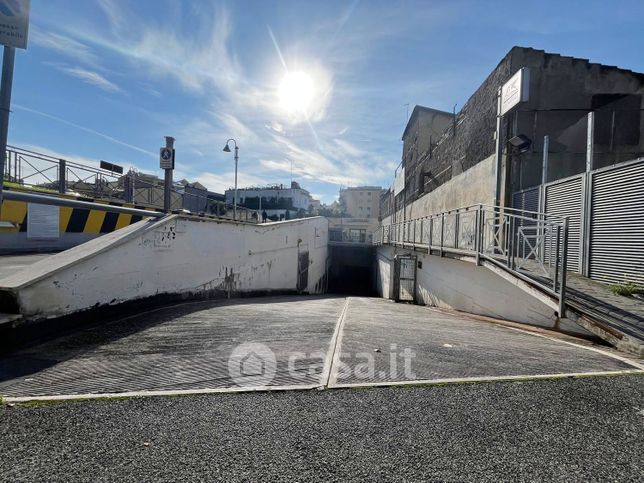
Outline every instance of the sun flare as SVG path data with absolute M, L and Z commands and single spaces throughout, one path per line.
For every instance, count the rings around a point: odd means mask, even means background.
M 284 77 L 281 82 L 279 90 L 280 103 L 283 108 L 289 112 L 293 113 L 298 112 L 306 114 L 314 99 L 315 89 L 313 81 L 309 75 L 303 72 L 289 72 Z

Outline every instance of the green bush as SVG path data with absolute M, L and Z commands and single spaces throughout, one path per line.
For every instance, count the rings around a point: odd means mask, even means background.
M 644 290 L 639 286 L 629 281 L 622 282 L 624 283 L 610 285 L 609 288 L 614 294 L 625 296 L 632 296 L 633 294 L 640 293 L 644 292 Z

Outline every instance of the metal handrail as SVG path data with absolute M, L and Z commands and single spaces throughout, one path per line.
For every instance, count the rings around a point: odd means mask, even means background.
M 474 256 L 478 266 L 482 259 L 492 262 L 554 297 L 558 298 L 558 312 L 561 318 L 565 316 L 566 270 L 568 243 L 568 217 L 549 217 L 543 213 L 479 204 L 409 220 L 383 225 L 374 233 L 373 243 L 377 245 L 386 244 L 405 248 L 426 250 L 430 254 L 436 251 L 440 257 L 449 252 Z

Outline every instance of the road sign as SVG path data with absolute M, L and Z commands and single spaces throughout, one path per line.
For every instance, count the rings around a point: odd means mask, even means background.
M 174 154 L 174 150 L 166 147 L 160 149 L 160 165 L 161 169 L 174 169 L 174 160 L 175 156 Z
M 101 160 L 100 163 L 100 168 L 103 169 L 121 174 L 123 173 L 123 167 L 103 160 Z
M 0 44 L 11 47 L 26 49 L 28 35 L 30 4 L 30 0 L 0 0 Z
M 521 102 L 526 102 L 529 98 L 529 68 L 523 67 L 518 71 L 502 86 L 501 93 L 501 106 L 500 114 L 503 115 L 508 112 Z

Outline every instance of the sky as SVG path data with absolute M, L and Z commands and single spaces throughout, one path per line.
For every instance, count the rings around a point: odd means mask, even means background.
M 239 146 L 239 185 L 289 184 L 292 178 L 326 204 L 335 200 L 341 186 L 371 185 L 390 186 L 402 153 L 401 137 L 408 115 L 416 104 L 448 111 L 461 107 L 514 44 L 644 72 L 644 3 L 640 1 L 438 1 L 235 0 L 32 0 L 28 49 L 17 51 L 9 144 L 93 165 L 101 159 L 159 175 L 159 150 L 167 134 L 176 138 L 176 179 L 198 180 L 211 190 L 222 192 L 234 184 L 233 154 L 221 151 L 227 139 L 234 138 Z

